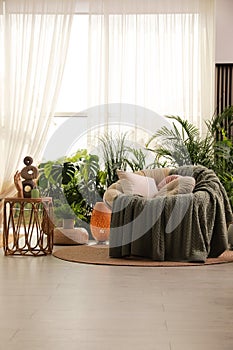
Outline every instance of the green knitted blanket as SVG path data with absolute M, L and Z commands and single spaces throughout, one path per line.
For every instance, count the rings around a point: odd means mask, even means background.
M 226 192 L 224 188 L 216 175 L 213 171 L 201 166 L 184 166 L 170 171 L 170 174 L 175 174 L 193 176 L 196 181 L 196 185 L 192 193 L 167 196 L 158 196 L 152 199 L 147 199 L 139 196 L 127 195 L 119 195 L 113 202 L 109 247 L 109 253 L 110 257 L 124 257 L 137 256 L 154 260 L 162 261 L 167 260 L 178 261 L 191 261 L 204 262 L 207 257 L 217 257 L 228 248 L 227 229 L 227 224 L 233 220 L 232 212 Z

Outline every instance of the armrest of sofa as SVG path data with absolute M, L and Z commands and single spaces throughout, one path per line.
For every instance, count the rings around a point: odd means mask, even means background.
M 121 194 L 123 194 L 123 190 L 121 184 L 121 180 L 118 180 L 118 181 L 109 186 L 105 192 L 103 198 L 104 203 L 111 209 L 112 209 L 113 202 L 115 198 Z

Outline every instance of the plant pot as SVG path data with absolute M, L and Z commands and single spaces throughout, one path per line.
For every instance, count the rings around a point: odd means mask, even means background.
M 66 229 L 73 229 L 74 227 L 74 219 L 63 219 L 63 228 Z

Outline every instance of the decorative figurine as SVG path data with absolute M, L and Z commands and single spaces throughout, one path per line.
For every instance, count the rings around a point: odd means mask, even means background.
M 38 168 L 32 165 L 33 161 L 32 157 L 26 156 L 24 159 L 24 163 L 26 166 L 19 172 L 17 171 L 14 177 L 14 182 L 18 192 L 18 197 L 30 198 L 32 197 L 37 198 L 39 197 L 39 193 L 37 189 L 36 188 L 36 183 L 34 180 L 38 178 L 39 174 Z M 21 177 L 25 180 L 21 182 L 20 178 Z

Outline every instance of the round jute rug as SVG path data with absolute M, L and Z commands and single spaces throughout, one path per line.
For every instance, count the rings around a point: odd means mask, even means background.
M 217 258 L 211 258 L 207 259 L 205 263 L 174 262 L 172 261 L 155 261 L 139 258 L 134 257 L 121 259 L 117 258 L 110 258 L 108 255 L 108 246 L 88 245 L 84 245 L 80 246 L 75 246 L 65 247 L 57 250 L 53 252 L 53 256 L 60 259 L 72 262 L 91 264 L 104 265 L 127 266 L 150 267 L 168 267 L 191 266 L 202 266 L 214 264 L 228 263 L 233 262 L 233 251 L 225 251 L 222 255 Z

